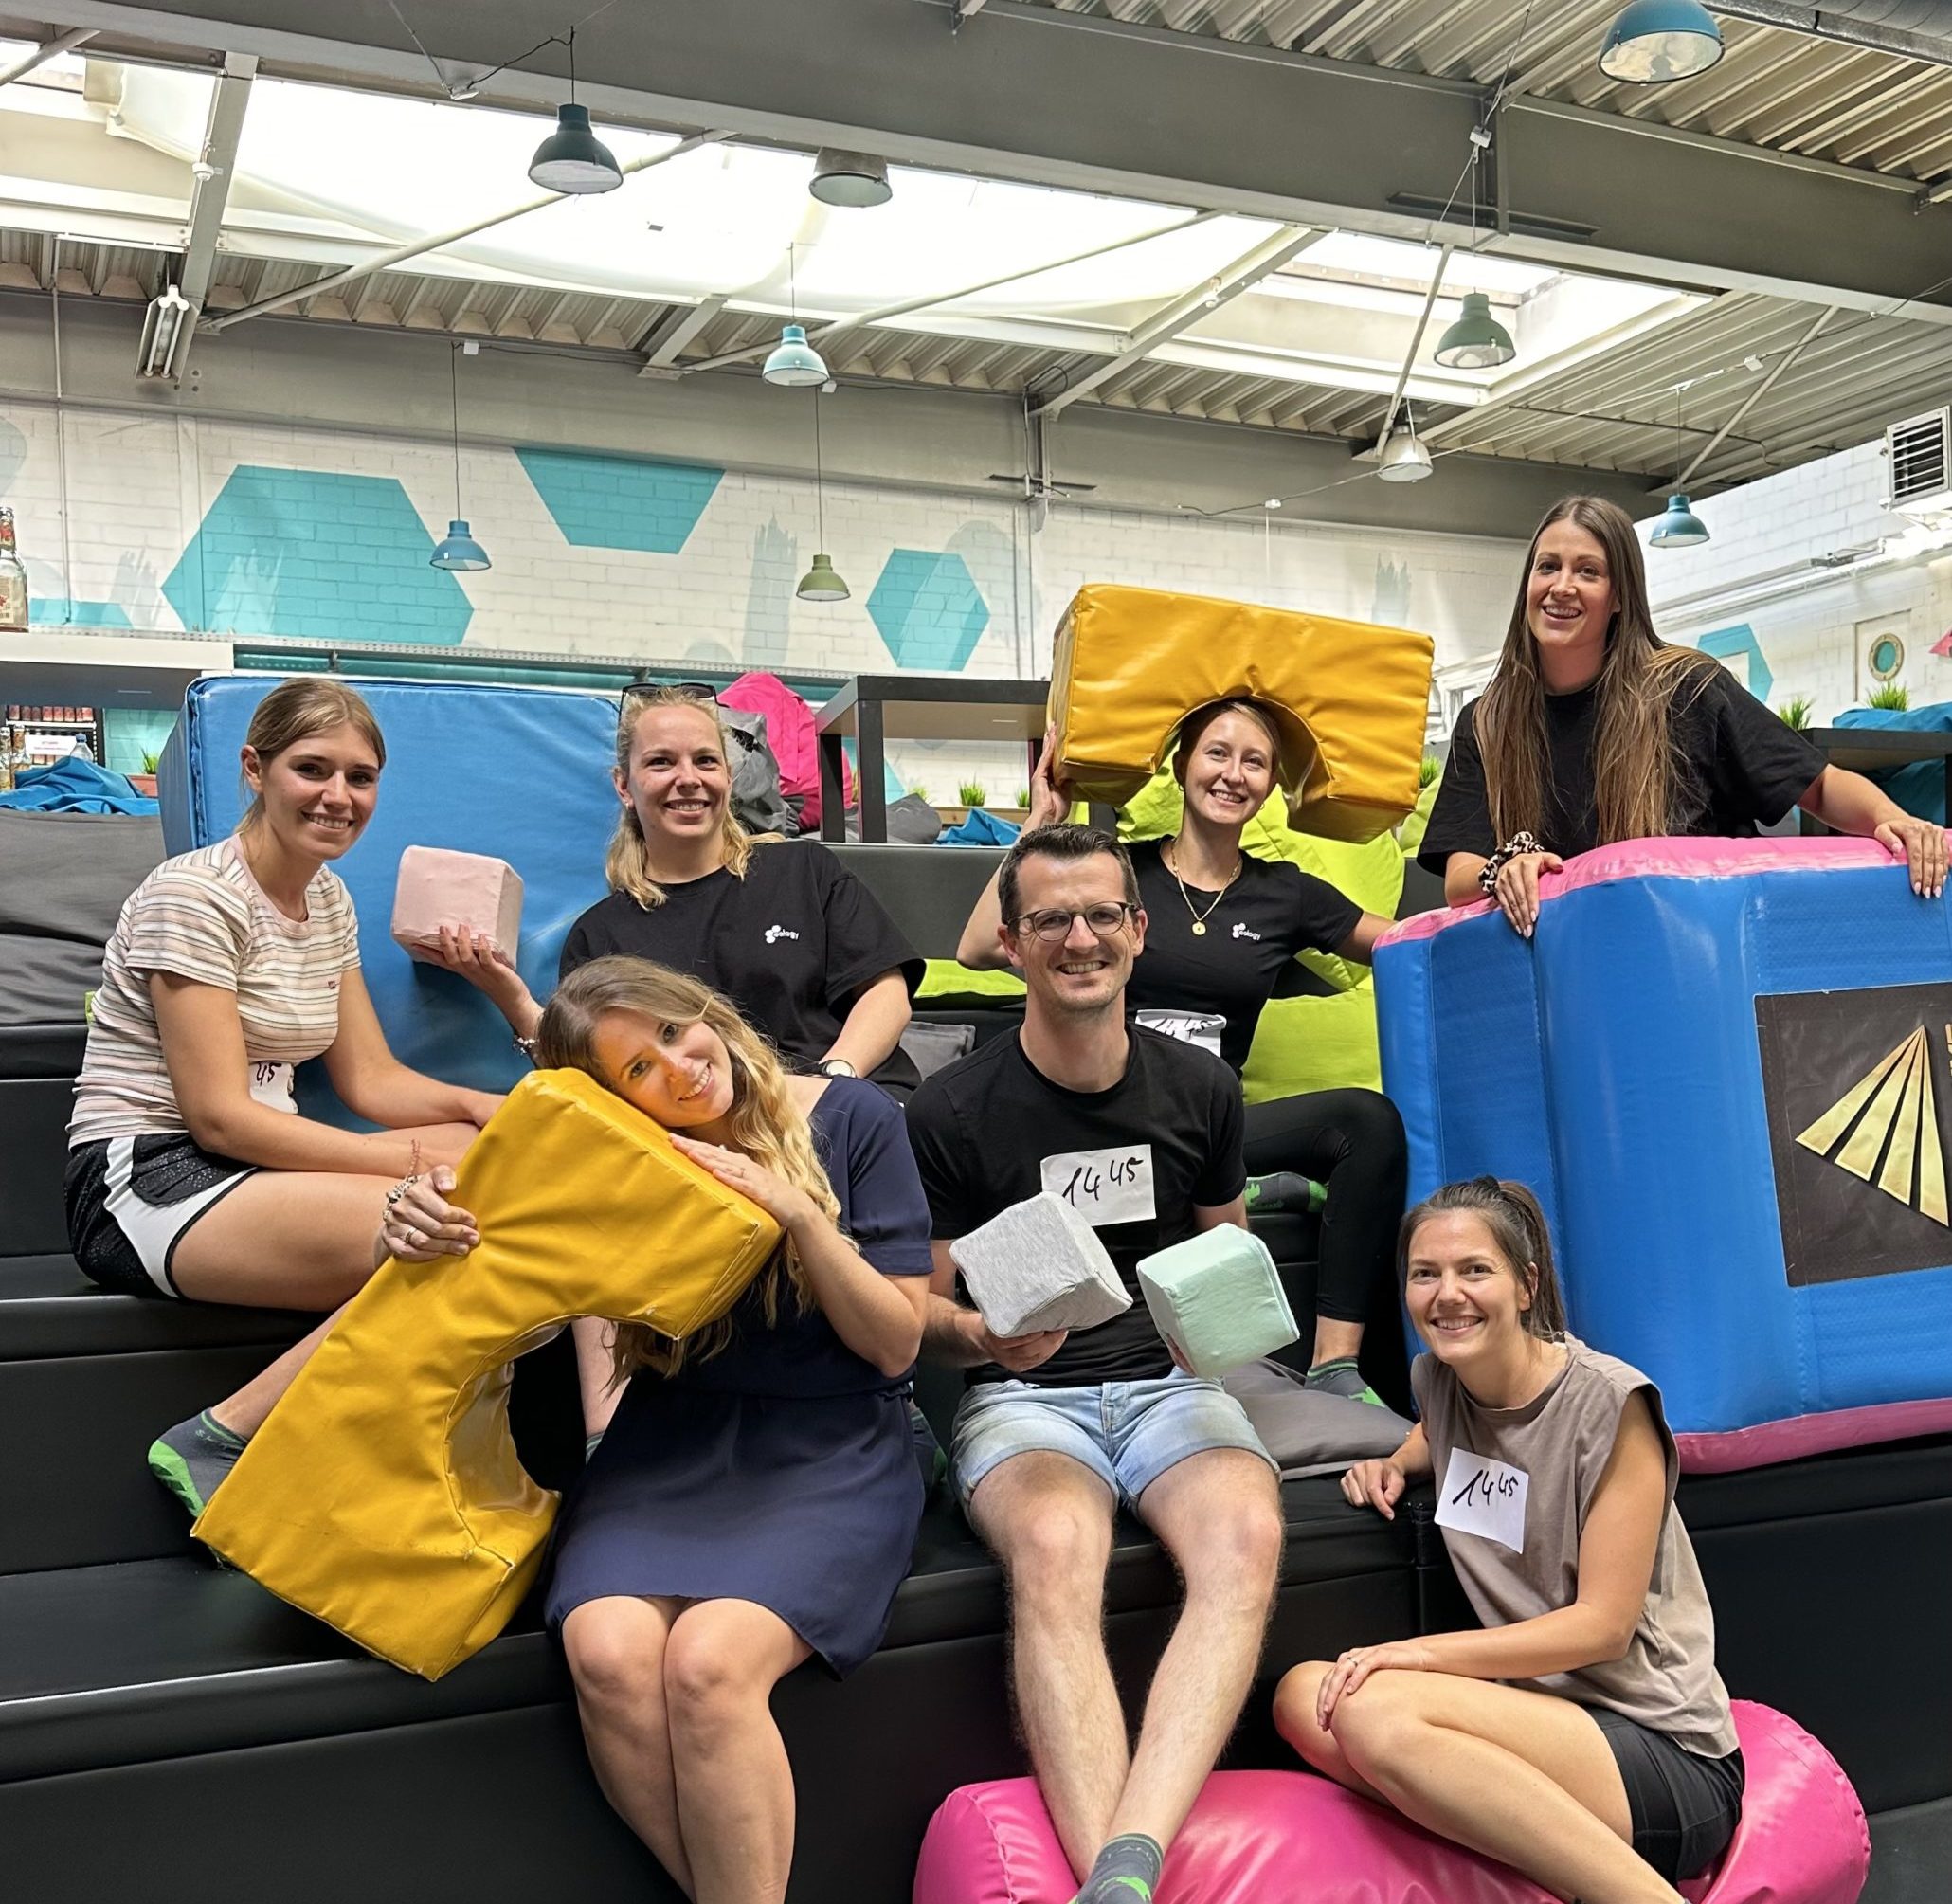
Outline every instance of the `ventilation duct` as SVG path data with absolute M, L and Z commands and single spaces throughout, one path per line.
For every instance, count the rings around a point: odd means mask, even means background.
M 1819 7 L 1786 4 L 1781 0 L 1706 0 L 1711 12 L 1914 59 L 1952 65 L 1952 0 L 1831 0 Z

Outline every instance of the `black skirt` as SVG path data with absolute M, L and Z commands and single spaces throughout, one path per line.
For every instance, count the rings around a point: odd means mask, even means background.
M 585 1602 L 614 1596 L 748 1599 L 775 1612 L 840 1677 L 852 1672 L 879 1646 L 898 1586 L 908 1571 L 924 1500 L 904 1393 L 884 1391 L 803 1397 L 729 1393 L 641 1374 L 631 1383 L 559 1525 L 547 1616 L 553 1627 Z

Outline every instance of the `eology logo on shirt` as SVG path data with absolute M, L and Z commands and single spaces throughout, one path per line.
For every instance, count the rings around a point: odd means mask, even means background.
M 1263 935 L 1251 930 L 1242 923 L 1236 923 L 1232 929 L 1232 937 L 1238 940 L 1244 939 L 1259 942 Z
M 768 946 L 782 939 L 798 940 L 801 934 L 775 923 L 765 931 L 764 937 Z

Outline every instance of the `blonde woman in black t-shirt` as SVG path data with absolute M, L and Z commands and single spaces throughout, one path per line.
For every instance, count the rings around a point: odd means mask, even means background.
M 1539 875 L 1595 846 L 1654 836 L 1749 836 L 1798 806 L 1837 832 L 1874 838 L 1907 864 L 1914 892 L 1936 898 L 1943 890 L 1948 858 L 1943 827 L 1907 814 L 1864 776 L 1827 764 L 1820 751 L 1740 687 L 1713 657 L 1662 642 L 1654 629 L 1640 544 L 1624 511 L 1600 498 L 1571 497 L 1554 505 L 1533 538 L 1496 672 L 1481 696 L 1462 710 L 1419 862 L 1444 880 L 1450 905 L 1493 897 L 1515 929 L 1528 937 L 1537 917 Z
M 1184 795 L 1179 831 L 1168 839 L 1131 844 L 1130 855 L 1148 924 L 1147 951 L 1134 963 L 1127 996 L 1141 1024 L 1204 1045 L 1240 1074 L 1262 1009 L 1300 951 L 1312 949 L 1365 963 L 1387 922 L 1291 862 L 1260 860 L 1243 850 L 1242 832 L 1274 790 L 1279 748 L 1271 716 L 1250 699 L 1226 699 L 1197 708 L 1181 725 L 1171 767 Z M 1247 1106 L 1245 1136 L 1251 1210 L 1280 1172 L 1326 1183 L 1309 1386 L 1348 1397 L 1378 1402 L 1357 1365 L 1366 1317 L 1390 1281 L 1394 1231 L 1406 1196 L 1407 1154 L 1401 1121 L 1393 1104 L 1378 1091 L 1351 1088 L 1293 1095 Z M 957 948 L 960 962 L 981 970 L 1003 966 L 997 885 L 992 880 L 979 899 Z M 1049 742 L 1035 773 L 1027 829 L 1065 818 L 1071 801 L 1051 780 Z

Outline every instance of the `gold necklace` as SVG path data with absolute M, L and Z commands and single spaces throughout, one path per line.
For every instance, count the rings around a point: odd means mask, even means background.
M 1207 930 L 1205 920 L 1217 910 L 1241 871 L 1241 859 L 1238 852 L 1236 865 L 1226 882 L 1202 913 L 1196 909 L 1172 860 L 1163 853 L 1162 858 L 1174 878 L 1182 898 L 1192 916 L 1191 933 L 1196 936 L 1204 935 Z

